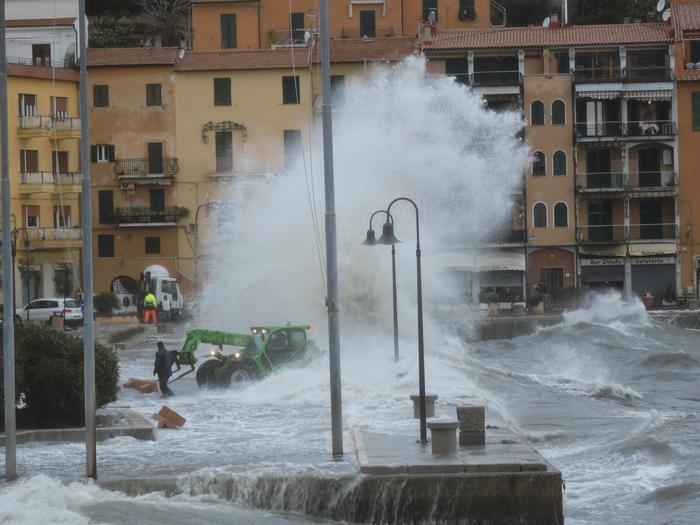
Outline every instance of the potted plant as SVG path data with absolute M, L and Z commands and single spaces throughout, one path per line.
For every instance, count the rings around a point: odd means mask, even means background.
M 480 295 L 480 302 L 488 304 L 488 316 L 497 316 L 499 312 L 498 304 L 499 302 L 499 297 L 498 293 L 494 291 L 488 292 L 482 292 Z
M 536 292 L 531 294 L 528 300 L 529 305 L 531 313 L 535 314 L 540 315 L 544 314 L 544 304 L 542 295 L 538 292 Z
M 671 285 L 668 285 L 662 302 L 662 306 L 674 306 L 677 304 L 677 300 L 675 292 L 673 290 Z

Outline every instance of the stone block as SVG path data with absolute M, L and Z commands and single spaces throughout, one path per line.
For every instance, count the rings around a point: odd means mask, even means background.
M 459 445 L 463 447 L 468 446 L 485 446 L 485 432 L 469 432 L 459 431 Z
M 458 406 L 456 410 L 459 423 L 459 428 L 461 432 L 485 432 L 485 408 L 482 406 Z
M 431 394 L 425 393 L 426 409 L 426 418 L 431 417 L 435 417 L 435 403 L 438 398 L 438 394 Z M 420 419 L 420 394 L 414 394 L 409 397 L 413 402 L 413 417 L 416 419 Z
M 457 448 L 456 430 L 458 426 L 457 422 L 450 421 L 448 422 L 433 422 L 426 424 L 431 432 L 432 455 L 455 455 Z

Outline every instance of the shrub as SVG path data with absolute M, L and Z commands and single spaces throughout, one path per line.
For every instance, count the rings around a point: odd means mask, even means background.
M 80 338 L 70 336 L 39 323 L 27 322 L 16 324 L 15 339 L 16 367 L 16 388 L 17 400 L 23 400 L 19 419 L 36 428 L 78 426 L 84 424 L 84 396 L 83 342 Z M 117 356 L 113 350 L 100 344 L 95 344 L 96 403 L 98 407 L 117 399 L 119 370 Z M 0 387 L 0 399 L 2 394 Z
M 112 315 L 112 310 L 119 307 L 119 301 L 116 295 L 112 293 L 105 292 L 97 294 L 94 298 L 94 307 L 96 311 L 99 315 Z

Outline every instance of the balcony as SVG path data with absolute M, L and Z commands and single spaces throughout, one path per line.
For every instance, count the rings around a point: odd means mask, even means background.
M 676 192 L 678 188 L 678 175 L 674 172 L 648 171 L 642 171 L 640 172 L 630 172 L 628 180 L 628 189 L 632 191 L 638 191 L 646 193 L 669 192 Z
M 574 69 L 574 80 L 578 83 L 596 83 L 621 82 L 622 78 L 622 75 L 619 67 L 599 68 L 601 67 L 583 67 L 579 66 Z
M 471 84 L 476 87 L 485 86 L 506 86 L 519 85 L 521 81 L 521 76 L 519 71 L 474 71 L 471 75 Z
M 51 228 L 39 227 L 37 228 L 26 228 L 29 241 L 69 241 L 82 240 L 82 227 L 59 227 Z
M 674 240 L 677 238 L 678 228 L 675 223 L 658 223 L 654 224 L 631 224 L 628 228 L 628 237 L 630 241 L 649 240 Z
M 677 127 L 675 121 L 665 120 L 660 120 L 656 121 L 632 121 L 628 122 L 614 121 L 580 122 L 575 123 L 574 128 L 576 141 L 600 142 L 602 140 L 613 140 L 617 138 L 625 138 L 633 140 L 667 140 L 677 134 Z
M 600 193 L 621 192 L 625 190 L 627 185 L 627 181 L 625 175 L 622 171 L 616 171 L 614 172 L 595 172 L 580 174 L 576 174 L 577 186 L 577 190 L 581 193 L 590 193 L 594 195 L 599 195 Z
M 122 207 L 115 209 L 112 217 L 114 222 L 119 225 L 127 227 L 132 226 L 175 226 L 178 220 L 187 215 L 187 209 L 179 207 L 166 207 L 162 209 L 154 209 L 147 207 Z
M 20 172 L 20 184 L 18 190 L 20 194 L 51 193 L 58 193 L 62 194 L 71 193 L 81 193 L 81 174 L 77 173 L 30 172 Z
M 309 47 L 313 42 L 314 28 L 304 28 L 302 29 L 296 29 L 292 30 L 288 29 L 272 29 L 269 33 L 270 44 L 272 48 Z M 307 41 L 306 36 L 307 32 L 310 37 Z
M 579 242 L 586 243 L 626 242 L 626 227 L 623 225 L 589 225 L 587 226 L 581 226 L 577 227 L 577 238 Z
M 18 134 L 19 138 L 49 137 L 60 139 L 67 139 L 72 138 L 79 139 L 81 135 L 81 126 L 79 118 L 56 116 L 27 115 L 19 117 L 18 128 Z
M 643 138 L 652 137 L 666 137 L 675 136 L 677 133 L 677 127 L 675 122 L 668 120 L 659 120 L 655 121 L 635 121 L 625 123 L 624 130 L 624 136 L 629 137 Z
M 524 243 L 526 239 L 526 230 L 523 228 L 504 228 L 495 232 L 486 240 L 486 244 L 491 245 L 518 245 Z
M 665 66 L 643 66 L 629 67 L 629 66 L 624 70 L 623 77 L 624 82 L 670 82 L 674 80 L 675 76 L 672 69 Z
M 623 133 L 623 123 L 620 121 L 597 121 L 595 122 L 578 122 L 574 124 L 575 135 L 577 140 L 588 139 L 599 139 L 604 137 L 608 137 L 612 138 L 617 137 L 622 137 Z
M 121 181 L 125 181 L 139 183 L 149 183 L 156 179 L 165 179 L 175 177 L 179 171 L 179 167 L 177 158 L 159 158 L 155 159 L 143 158 L 134 158 L 132 159 L 116 159 L 114 166 L 114 173 Z
M 608 172 L 576 173 L 577 193 L 594 197 L 598 197 L 602 194 L 632 192 L 635 197 L 663 196 L 662 193 L 666 194 L 676 192 L 678 187 L 678 175 L 674 172 L 648 171 L 624 173 L 620 170 L 615 172 Z
M 34 60 L 32 58 L 16 57 L 7 57 L 7 63 L 12 64 L 29 66 L 61 68 L 71 68 L 75 67 L 75 63 L 67 63 L 61 60 L 53 60 L 46 58 Z
M 387 26 L 383 27 L 375 27 L 375 33 L 373 36 L 367 35 L 368 37 L 373 38 L 377 38 L 392 37 L 396 35 L 396 32 L 393 26 Z M 363 35 L 359 27 L 343 27 L 341 34 L 342 38 L 362 38 L 366 35 Z

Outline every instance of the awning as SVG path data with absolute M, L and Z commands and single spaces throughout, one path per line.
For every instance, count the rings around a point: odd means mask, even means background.
M 581 267 L 581 279 L 584 284 L 594 283 L 624 283 L 624 265 L 619 265 L 617 266 L 604 266 L 600 267 L 596 266 L 590 267 Z
M 670 101 L 672 98 L 672 90 L 649 90 L 643 91 L 637 90 L 639 91 L 632 91 L 624 92 L 622 96 L 626 99 L 630 99 L 653 102 L 654 101 Z
M 576 94 L 577 96 L 582 98 L 601 99 L 607 100 L 619 98 L 620 96 L 620 91 L 615 91 L 609 90 L 607 91 L 578 91 Z
M 587 246 L 579 246 L 579 253 L 582 255 L 587 255 L 607 257 L 625 257 L 627 253 L 626 245 L 622 244 L 620 245 Z
M 524 252 L 516 252 L 504 250 L 486 252 L 482 252 L 465 249 L 463 250 L 446 250 L 441 252 L 436 256 L 437 262 L 441 267 L 458 269 L 473 272 L 502 271 L 525 271 L 526 267 Z
M 645 257 L 663 255 L 675 255 L 677 251 L 676 243 L 670 242 L 668 243 L 656 243 L 634 244 L 629 244 L 629 252 L 630 256 L 641 256 Z

